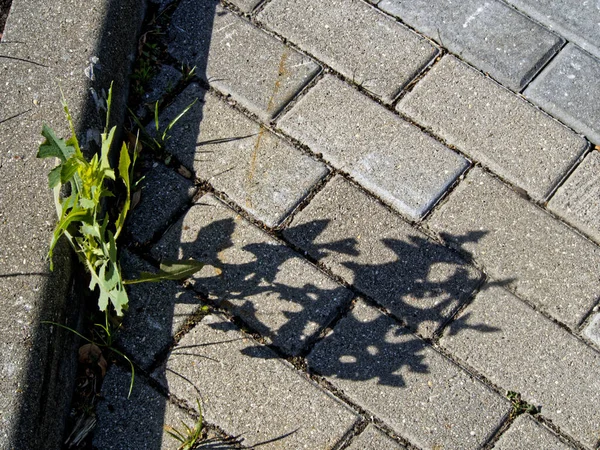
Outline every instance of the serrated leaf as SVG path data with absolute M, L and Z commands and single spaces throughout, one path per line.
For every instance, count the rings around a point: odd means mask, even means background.
M 62 139 L 57 138 L 52 129 L 44 123 L 41 134 L 47 139 L 39 146 L 37 156 L 38 158 L 57 157 L 63 162 L 64 162 L 75 153 L 75 149 L 71 146 L 68 146 L 66 142 Z
M 160 269 L 157 273 L 141 272 L 139 277 L 136 279 L 123 281 L 123 284 L 134 284 L 142 282 L 157 282 L 165 280 L 181 280 L 189 277 L 201 270 L 205 264 L 201 262 L 193 260 L 186 260 L 182 261 L 165 261 L 160 264 Z
M 51 189 L 58 185 L 61 181 L 61 177 L 62 165 L 59 165 L 54 168 L 49 172 L 48 177 L 48 184 Z
M 65 184 L 70 181 L 72 181 L 72 179 L 79 167 L 79 160 L 75 157 L 71 157 L 61 165 L 60 179 L 61 183 Z
M 85 209 L 87 210 L 91 210 L 95 207 L 95 203 L 94 200 L 85 198 L 81 198 L 79 201 L 80 206 Z

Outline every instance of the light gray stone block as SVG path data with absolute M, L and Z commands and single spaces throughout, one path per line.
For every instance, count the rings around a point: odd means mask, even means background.
M 219 268 L 206 267 L 193 279 L 194 288 L 226 307 L 269 340 L 289 353 L 296 354 L 324 327 L 336 316 L 341 308 L 350 301 L 351 293 L 328 277 L 293 251 L 240 217 L 233 211 L 208 194 L 201 198 L 178 223 L 174 225 L 152 251 L 153 255 L 160 259 L 193 258 Z
M 400 328 L 393 320 L 360 301 L 350 314 L 339 322 L 332 333 L 317 345 L 308 358 L 309 367 L 323 375 L 353 401 L 372 412 L 413 444 L 421 448 L 454 448 L 469 449 L 480 448 L 508 415 L 510 408 L 509 402 L 475 379 L 416 337 Z
M 399 449 L 405 449 L 406 447 L 398 443 L 383 433 L 370 423 L 365 430 L 357 437 L 353 439 L 352 443 L 347 448 L 347 450 L 381 450 L 385 449 L 390 450 Z
M 596 313 L 593 317 L 591 321 L 586 327 L 583 331 L 584 335 L 593 342 L 600 348 L 600 313 Z
M 599 437 L 600 411 L 597 407 L 600 401 L 600 354 L 559 326 L 532 309 L 508 292 L 498 287 L 488 287 L 480 292 L 472 304 L 457 319 L 458 326 L 442 338 L 441 345 L 483 374 L 493 383 L 507 390 L 519 392 L 524 400 L 537 407 L 541 407 L 541 414 L 549 419 L 563 431 L 590 448 L 595 448 Z M 474 327 L 478 324 L 484 324 L 497 329 L 493 332 L 483 333 Z M 537 444 L 536 448 L 548 448 Z M 464 325 L 472 325 L 465 329 Z
M 450 0 L 384 0 L 378 3 L 378 8 L 398 17 L 405 23 L 435 40 L 444 47 L 457 54 L 481 70 L 489 74 L 503 84 L 514 90 L 520 90 L 557 51 L 565 41 L 549 31 L 500 1 L 464 0 L 458 2 Z
M 570 0 L 505 0 L 538 21 L 596 56 L 600 58 L 600 34 L 597 29 L 600 22 L 600 9 L 597 2 L 591 1 L 574 2 Z
M 234 99 L 265 121 L 274 117 L 289 100 L 308 82 L 319 72 L 319 67 L 313 60 L 301 54 L 234 14 L 221 7 L 215 1 L 193 0 L 184 0 L 179 5 L 173 16 L 169 31 L 169 51 L 172 56 L 190 66 L 196 66 L 196 74 L 203 78 L 216 88 Z
M 259 20 L 303 49 L 345 76 L 381 98 L 386 102 L 391 102 L 405 85 L 416 76 L 437 54 L 437 49 L 429 42 L 400 24 L 359 0 L 331 0 L 326 2 L 306 0 L 278 0 L 268 4 L 258 16 Z
M 523 189 L 534 199 L 540 201 L 546 199 L 558 183 L 587 147 L 585 140 L 528 103 L 453 57 L 447 55 L 428 74 L 398 105 L 398 110 L 425 126 L 469 156 L 487 166 L 494 172 Z
M 517 295 L 534 303 L 552 316 L 573 328 L 577 326 L 596 303 L 600 289 L 600 251 L 598 247 L 517 194 L 500 181 L 478 168 L 471 171 L 464 181 L 456 189 L 445 204 L 435 211 L 428 223 L 429 227 L 440 234 L 449 244 L 471 254 L 474 259 L 483 266 L 487 273 L 498 281 L 506 283 Z M 479 241 L 466 242 L 456 237 L 467 233 L 479 233 Z
M 268 348 L 256 344 L 242 334 L 234 325 L 218 315 L 209 315 L 185 336 L 169 355 L 165 367 L 157 369 L 154 376 L 167 386 L 170 393 L 194 406 L 199 397 L 207 421 L 217 425 L 227 433 L 241 438 L 245 446 L 255 446 L 267 449 L 332 448 L 353 425 L 359 417 L 346 406 L 303 376 L 287 363 L 281 360 Z
M 578 132 L 584 134 L 597 144 L 600 144 L 600 104 L 592 99 L 600 97 L 600 87 L 598 83 L 600 76 L 600 61 L 586 53 L 574 45 L 568 44 L 559 54 L 528 87 L 525 94 L 530 100 L 539 105 L 550 114 L 558 118 Z
M 129 285 L 127 289 L 129 298 L 129 308 L 124 317 L 122 325 L 116 337 L 118 345 L 138 364 L 144 369 L 148 369 L 155 360 L 157 355 L 173 343 L 173 337 L 189 316 L 203 305 L 193 291 L 187 290 L 175 281 L 164 281 L 157 283 L 142 283 Z M 125 250 L 121 257 L 121 265 L 124 279 L 134 279 L 139 277 L 141 272 L 157 272 L 157 269 Z
M 175 450 L 179 448 L 181 443 L 166 433 L 162 427 L 166 425 L 182 430 L 182 422 L 191 427 L 195 426 L 195 420 L 179 408 L 170 403 L 165 397 L 149 386 L 147 382 L 138 375 L 135 379 L 132 394 L 128 399 L 128 392 L 132 375 L 114 364 L 107 373 L 102 386 L 103 399 L 98 403 L 97 412 L 97 425 L 94 430 L 93 446 L 99 450 L 119 450 L 127 448 L 133 448 L 143 450 Z
M 141 182 L 141 190 L 140 201 L 130 213 L 127 223 L 127 231 L 131 233 L 134 240 L 139 243 L 145 243 L 149 241 L 172 220 L 187 207 L 196 191 L 193 182 L 179 175 L 173 170 L 159 163 L 155 163 Z
M 592 150 L 561 187 L 557 191 L 548 204 L 548 208 L 571 224 L 585 233 L 600 244 L 600 153 Z
M 176 156 L 185 165 L 196 172 L 197 177 L 210 183 L 216 190 L 224 192 L 241 207 L 270 227 L 277 226 L 302 200 L 309 192 L 328 172 L 325 165 L 289 145 L 283 140 L 232 108 L 213 94 L 207 93 L 197 85 L 191 84 L 165 112 L 160 121 L 167 123 L 196 98 L 203 99 L 204 103 L 195 105 L 174 129 L 172 138 L 167 142 L 167 150 Z
M 322 154 L 325 159 L 337 168 L 346 171 L 359 183 L 399 211 L 412 219 L 419 219 L 427 212 L 468 165 L 466 160 L 424 133 L 345 83 L 332 76 L 326 76 L 283 117 L 278 124 L 283 130 L 310 147 L 313 152 Z
M 260 2 L 262 0 L 230 0 L 232 4 L 236 6 L 242 11 L 246 13 L 250 13 Z
M 474 291 L 480 281 L 480 273 L 446 248 L 429 240 L 426 236 L 411 227 L 372 198 L 340 177 L 332 180 L 293 221 L 284 232 L 285 237 L 329 268 L 333 273 L 341 277 L 388 309 L 412 329 L 429 338 Z
M 573 450 L 573 447 L 564 443 L 551 431 L 531 418 L 531 416 L 525 414 L 518 417 L 510 427 L 500 438 L 494 446 L 494 450 L 530 450 L 535 448 L 551 450 Z

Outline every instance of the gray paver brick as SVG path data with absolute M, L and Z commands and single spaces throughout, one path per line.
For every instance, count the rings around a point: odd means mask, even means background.
M 448 360 L 415 336 L 404 331 L 392 320 L 373 308 L 359 302 L 350 314 L 337 325 L 332 333 L 316 345 L 308 358 L 309 367 L 321 374 L 354 401 L 377 416 L 412 443 L 422 448 L 456 448 L 464 449 L 479 448 L 490 436 L 506 417 L 510 408 L 507 401 Z
M 306 0 L 279 0 L 269 3 L 257 18 L 274 30 L 347 77 L 387 102 L 393 100 L 402 88 L 422 70 L 437 54 L 437 49 L 429 42 L 400 24 L 359 0 L 331 0 L 326 2 Z
M 459 155 L 348 85 L 332 76 L 326 76 L 278 122 L 281 129 L 298 139 L 337 168 L 348 172 L 355 180 L 398 210 L 413 219 L 422 217 L 453 182 L 467 168 L 467 161 Z
M 429 240 L 422 234 L 411 227 L 372 198 L 340 177 L 336 177 L 322 191 L 318 193 L 309 205 L 295 217 L 291 225 L 283 232 L 287 238 L 314 258 L 319 260 L 332 271 L 390 310 L 395 316 L 404 321 L 414 330 L 427 337 L 431 336 L 469 296 L 480 282 L 480 275 L 478 271 L 465 263 L 451 251 Z
M 596 56 L 600 58 L 600 34 L 597 29 L 600 22 L 600 9 L 595 1 L 587 1 L 574 2 L 570 0 L 505 0 L 538 21 L 552 29 Z
M 193 0 L 183 0 L 174 13 L 169 32 L 169 51 L 171 55 L 190 66 L 197 66 L 196 74 L 224 93 L 231 96 L 242 105 L 266 121 L 274 117 L 289 100 L 321 70 L 315 62 L 262 31 L 243 19 L 212 2 L 200 2 Z
M 431 38 L 512 89 L 519 91 L 558 50 L 564 41 L 556 35 L 499 1 L 465 0 L 460 1 L 444 0 L 384 0 L 377 5 L 381 9 L 398 17 L 408 24 Z
M 228 308 L 256 330 L 289 353 L 296 354 L 325 326 L 335 317 L 341 307 L 350 301 L 351 293 L 328 277 L 293 251 L 248 222 L 210 195 L 206 195 L 200 199 L 151 251 L 155 257 L 172 259 L 190 257 L 219 267 L 220 271 L 206 267 L 194 278 L 194 288 L 217 301 L 223 306 Z
M 218 315 L 209 315 L 183 337 L 178 346 L 174 348 L 166 363 L 166 371 L 160 367 L 154 375 L 168 386 L 170 393 L 194 406 L 200 395 L 204 414 L 207 421 L 217 425 L 229 434 L 242 437 L 244 445 L 252 446 L 264 441 L 275 440 L 260 446 L 266 449 L 297 449 L 302 448 L 329 449 L 351 428 L 358 417 L 350 409 L 296 371 L 284 361 L 277 359 L 275 354 L 266 347 L 257 345 L 241 334 L 235 326 Z M 190 383 L 176 374 L 185 377 Z
M 153 103 L 160 100 L 165 95 L 169 93 L 177 86 L 178 82 L 182 79 L 183 75 L 180 71 L 173 67 L 168 65 L 163 65 L 159 72 L 151 81 L 148 87 L 148 91 L 143 94 L 143 101 L 147 103 Z
M 347 447 L 347 450 L 384 450 L 405 449 L 406 447 L 398 443 L 370 424 L 369 424 L 365 430 L 357 437 L 353 439 L 351 445 Z
M 541 406 L 541 414 L 549 419 L 563 431 L 590 447 L 594 447 L 600 437 L 600 410 L 597 406 L 600 401 L 600 354 L 589 347 L 562 328 L 535 311 L 508 292 L 498 287 L 490 287 L 481 291 L 473 302 L 457 320 L 461 324 L 474 325 L 466 329 L 455 330 L 442 338 L 441 344 L 455 355 L 485 375 L 489 380 L 505 389 L 520 392 L 524 400 L 536 406 Z M 484 324 L 497 329 L 493 332 L 484 333 L 472 327 L 477 324 Z
M 600 348 L 600 313 L 596 313 L 590 322 L 583 331 L 584 335 L 593 342 Z
M 470 253 L 476 261 L 483 265 L 489 275 L 502 282 L 506 282 L 517 295 L 534 303 L 554 317 L 572 327 L 576 327 L 597 301 L 600 290 L 600 251 L 598 247 L 517 194 L 500 181 L 476 167 L 456 189 L 445 204 L 432 214 L 428 224 L 434 231 L 439 232 L 448 243 Z M 465 242 L 453 236 L 476 232 L 481 235 L 477 242 Z
M 177 156 L 182 163 L 195 171 L 198 178 L 209 181 L 216 190 L 224 192 L 241 207 L 270 227 L 278 225 L 300 202 L 315 184 L 328 173 L 325 165 L 306 155 L 234 109 L 211 93 L 207 93 L 195 84 L 191 84 L 167 110 L 161 120 L 167 123 L 196 98 L 203 98 L 204 104 L 195 106 L 181 120 L 172 137 L 167 143 L 167 150 Z
M 600 76 L 600 61 L 584 52 L 573 44 L 568 44 L 550 63 L 525 91 L 525 95 L 548 112 L 598 144 L 600 144 L 600 106 L 597 101 L 591 100 L 600 97 L 600 87 L 598 83 Z
M 99 450 L 121 449 L 158 450 L 176 450 L 182 444 L 170 436 L 163 429 L 163 425 L 169 425 L 178 429 L 182 429 L 181 421 L 192 427 L 195 423 L 193 418 L 177 407 L 169 403 L 167 399 L 152 388 L 140 376 L 136 377 L 131 397 L 128 396 L 131 375 L 114 364 L 107 373 L 102 386 L 103 400 L 99 402 L 97 409 L 98 424 L 94 431 L 93 446 Z
M 580 156 L 587 146 L 585 140 L 511 92 L 503 88 L 490 79 L 451 56 L 445 56 L 428 74 L 398 105 L 398 109 L 471 157 L 485 165 L 500 176 L 526 190 L 534 200 L 544 200 Z
M 529 450 L 533 449 L 560 450 L 571 450 L 575 448 L 563 442 L 551 431 L 531 418 L 531 416 L 525 414 L 519 416 L 493 447 L 496 450 Z
M 158 283 L 141 283 L 128 286 L 129 308 L 123 319 L 123 324 L 117 336 L 117 342 L 134 360 L 138 364 L 147 370 L 154 361 L 157 354 L 167 348 L 173 341 L 173 336 L 185 322 L 186 318 L 198 309 L 202 304 L 192 291 L 187 290 L 175 281 L 163 281 Z M 121 263 L 124 279 L 136 279 L 142 271 L 154 272 L 158 270 L 129 252 L 124 251 L 121 258 Z
M 131 212 L 127 224 L 127 229 L 131 234 L 134 240 L 140 243 L 145 243 L 151 240 L 158 231 L 167 226 L 169 222 L 189 204 L 196 190 L 191 181 L 177 174 L 174 170 L 170 169 L 159 163 L 155 163 L 141 183 L 141 190 L 140 202 Z
M 238 8 L 244 12 L 248 13 L 252 11 L 258 4 L 262 0 L 230 0 L 232 4 L 233 4 L 238 7 Z
M 600 244 L 600 152 L 594 151 L 587 156 L 561 187 L 557 191 L 548 204 L 548 208 L 574 226 L 584 232 Z

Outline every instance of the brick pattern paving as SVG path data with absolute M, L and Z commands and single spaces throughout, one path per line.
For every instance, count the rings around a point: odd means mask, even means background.
M 134 270 L 164 258 L 193 257 L 211 264 L 182 286 L 171 282 L 135 292 L 121 343 L 139 367 L 149 403 L 161 392 L 171 395 L 161 414 L 171 417 L 174 403 L 193 413 L 200 399 L 207 422 L 221 433 L 264 448 L 597 448 L 600 443 L 600 320 L 598 312 L 600 277 L 597 153 L 592 149 L 599 129 L 597 107 L 579 100 L 596 91 L 597 43 L 585 29 L 598 13 L 579 11 L 581 26 L 573 27 L 570 2 L 460 1 L 444 20 L 448 2 L 334 0 L 329 2 L 279 0 L 218 2 L 181 0 L 174 13 L 169 36 L 171 57 L 197 67 L 197 77 L 179 83 L 177 99 L 160 113 L 163 124 L 194 99 L 200 99 L 174 130 L 166 150 L 194 175 L 198 195 L 189 181 L 175 174 L 164 175 L 164 187 L 150 188 L 132 218 L 129 234 L 140 245 L 124 264 Z M 516 416 L 506 391 L 514 391 L 538 412 Z M 117 378 L 125 391 L 125 376 L 108 377 L 107 397 L 114 398 Z M 162 202 L 165 189 L 173 200 L 163 210 L 152 207 L 151 196 Z M 100 429 L 115 421 L 110 410 L 100 410 Z M 152 174 L 173 170 L 154 166 Z M 165 447 L 159 435 L 153 448 Z M 154 312 L 163 297 L 163 311 Z

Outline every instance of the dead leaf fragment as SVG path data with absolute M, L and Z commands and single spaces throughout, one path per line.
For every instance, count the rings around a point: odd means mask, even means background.
M 89 343 L 84 345 L 80 347 L 79 352 L 79 362 L 83 364 L 88 364 L 92 365 L 97 364 L 100 368 L 102 373 L 102 377 L 104 377 L 106 373 L 108 364 L 104 357 L 103 357 L 101 349 L 97 345 Z

